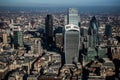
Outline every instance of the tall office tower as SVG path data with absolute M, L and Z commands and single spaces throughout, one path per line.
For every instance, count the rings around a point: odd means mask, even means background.
M 40 54 L 41 52 L 41 43 L 39 39 L 38 40 L 36 39 L 34 43 L 34 48 L 33 46 L 34 50 L 34 54 Z
M 75 8 L 69 8 L 67 16 L 67 23 L 69 24 L 73 24 L 79 26 L 79 21 L 78 10 Z
M 79 39 L 80 35 L 80 31 L 78 26 L 77 25 L 69 24 L 70 25 L 66 25 L 64 29 L 64 44 L 65 58 L 65 64 L 70 64 L 77 63 L 78 62 L 79 50 L 79 44 L 80 40 Z
M 17 50 L 18 47 L 23 47 L 23 31 L 19 28 L 20 29 L 15 29 L 14 32 L 14 46 Z
M 105 34 L 108 38 L 111 37 L 112 33 L 112 26 L 110 25 L 106 25 L 105 30 Z
M 8 44 L 8 37 L 7 33 L 3 33 L 3 42 L 4 44 Z
M 3 43 L 6 44 L 10 44 L 11 42 L 10 29 L 6 29 L 5 32 L 3 32 L 2 36 L 3 34 Z
M 102 26 L 100 26 L 98 30 L 98 45 L 100 45 L 103 41 L 104 31 Z
M 99 22 L 98 22 L 95 17 L 94 15 L 90 21 L 88 32 L 89 38 L 89 47 L 93 48 L 97 46 L 96 45 L 98 44 L 98 30 L 100 26 Z
M 53 43 L 53 19 L 52 15 L 47 15 L 45 19 L 45 30 L 47 42 L 48 46 L 49 45 Z
M 67 25 L 68 24 L 67 15 L 65 15 L 64 18 L 64 25 Z

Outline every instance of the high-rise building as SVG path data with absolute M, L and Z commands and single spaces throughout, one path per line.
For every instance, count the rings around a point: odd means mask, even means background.
M 79 21 L 78 10 L 75 8 L 69 8 L 67 16 L 67 24 L 73 24 L 79 26 Z
M 106 25 L 105 30 L 105 34 L 107 37 L 111 37 L 112 33 L 112 26 L 110 25 Z
M 47 42 L 48 45 L 53 43 L 53 19 L 52 15 L 47 15 L 45 19 L 45 30 Z
M 81 36 L 83 37 L 88 35 L 88 27 L 82 26 L 81 25 L 80 32 Z
M 89 47 L 93 47 L 94 48 L 98 43 L 98 30 L 100 26 L 100 25 L 96 18 L 95 17 L 94 15 L 90 21 L 88 32 L 89 38 Z
M 88 30 L 88 34 L 89 38 L 88 39 L 89 43 L 88 41 L 89 47 L 87 51 L 87 56 L 86 61 L 89 62 L 92 60 L 94 60 L 97 55 L 98 57 L 97 53 L 96 48 L 98 45 L 99 39 L 98 41 L 99 38 L 98 33 L 100 25 L 96 18 L 95 17 L 94 15 L 90 21 L 89 27 Z
M 23 47 L 23 31 L 20 29 L 15 29 L 14 32 L 14 46 L 15 48 L 22 47 Z
M 10 32 L 7 28 L 6 31 L 2 33 L 3 42 L 4 44 L 8 44 L 11 43 L 11 39 Z
M 67 15 L 65 15 L 64 18 L 64 25 L 67 25 L 68 24 Z
M 38 40 L 36 39 L 34 43 L 34 53 L 36 54 L 40 54 L 41 52 L 41 44 L 39 38 Z
M 103 41 L 104 31 L 102 27 L 100 27 L 98 31 L 98 44 L 100 45 Z
M 8 37 L 7 33 L 3 33 L 3 43 L 6 44 L 8 43 Z
M 79 47 L 80 39 L 79 41 L 80 34 L 80 30 L 78 26 L 77 25 L 69 24 L 70 25 L 66 25 L 64 29 L 64 45 L 65 59 L 65 64 L 71 64 L 79 62 L 78 61 L 79 51 Z

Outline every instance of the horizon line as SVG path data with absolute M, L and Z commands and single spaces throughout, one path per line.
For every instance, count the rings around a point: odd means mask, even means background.
M 114 5 L 109 4 L 105 5 L 107 4 L 86 4 L 88 5 L 84 4 L 58 4 L 60 3 L 56 4 L 42 3 L 41 4 L 37 3 L 33 4 L 34 3 L 27 3 L 29 4 L 24 3 L 20 4 L 22 3 L 15 3 L 17 4 L 10 3 L 8 4 L 0 4 L 0 6 L 5 7 L 52 7 L 50 6 L 55 7 L 66 7 L 73 6 L 77 7 L 81 6 L 85 7 L 83 6 L 105 6 L 105 7 L 109 6 L 107 7 L 111 6 L 116 7 L 120 7 L 120 5 L 116 5 L 112 4 Z

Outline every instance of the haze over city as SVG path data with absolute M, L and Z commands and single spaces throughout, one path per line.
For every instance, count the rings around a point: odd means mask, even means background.
M 31 6 L 45 6 L 43 7 L 48 6 L 120 6 L 120 0 L 0 0 L 0 6 L 28 6 L 26 7 Z

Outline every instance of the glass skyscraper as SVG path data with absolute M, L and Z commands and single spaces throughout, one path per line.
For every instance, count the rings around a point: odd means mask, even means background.
M 106 25 L 105 28 L 105 34 L 108 38 L 111 37 L 112 33 L 112 26 L 110 25 Z
M 14 46 L 15 48 L 22 47 L 23 47 L 23 31 L 19 29 L 15 30 L 14 31 Z
M 64 44 L 65 58 L 65 64 L 72 64 L 78 62 L 79 50 L 79 43 L 80 31 L 78 26 L 77 25 L 69 24 L 70 25 L 66 25 L 64 31 Z
M 98 40 L 99 42 L 98 38 L 99 40 L 98 36 L 98 32 L 100 25 L 96 18 L 95 17 L 94 15 L 90 21 L 88 31 L 89 39 L 88 37 L 89 41 L 88 39 L 89 43 L 88 41 L 89 45 L 89 47 L 87 53 L 87 60 L 86 61 L 88 62 L 95 59 L 96 56 L 98 56 L 97 53 L 96 48 L 98 45 Z
M 45 19 L 45 30 L 47 43 L 49 45 L 53 43 L 53 16 L 49 14 L 48 14 Z
M 75 8 L 69 8 L 68 12 L 67 21 L 68 24 L 73 24 L 78 26 L 79 25 L 79 21 L 78 10 Z
M 96 47 L 96 46 L 98 43 L 98 30 L 100 26 L 99 22 L 98 22 L 95 17 L 94 15 L 90 21 L 88 32 L 89 38 L 89 47 L 93 47 L 92 48 Z

